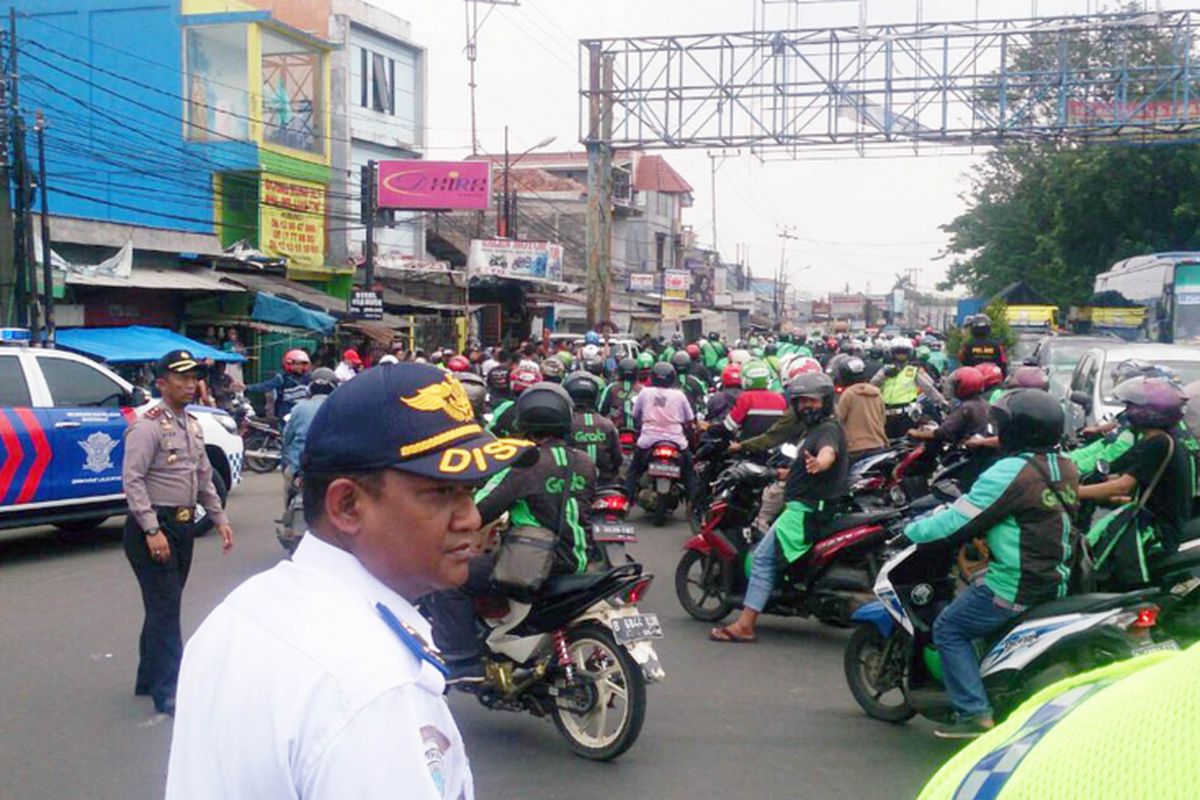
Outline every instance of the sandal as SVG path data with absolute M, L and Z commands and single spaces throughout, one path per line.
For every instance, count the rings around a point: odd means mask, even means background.
M 745 637 L 734 634 L 729 627 L 719 627 L 711 630 L 709 635 L 709 639 L 715 642 L 736 644 L 753 643 L 757 641 L 756 636 Z

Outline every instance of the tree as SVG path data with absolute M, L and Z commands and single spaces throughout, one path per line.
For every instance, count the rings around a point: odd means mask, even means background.
M 1200 200 L 1194 188 L 1200 184 L 1200 145 L 1132 146 L 1123 143 L 1093 144 L 1046 140 L 1007 146 L 993 151 L 974 173 L 966 200 L 969 209 L 942 228 L 952 236 L 948 253 L 956 256 L 940 289 L 963 285 L 978 295 L 988 296 L 1019 279 L 1062 304 L 1082 302 L 1091 294 L 1093 277 L 1124 257 L 1156 251 L 1200 248 Z M 1148 67 L 1123 84 L 1126 98 L 1155 97 L 1167 77 L 1153 66 L 1176 63 L 1175 42 L 1147 28 L 1132 26 L 1121 29 L 1084 33 L 1064 49 L 1072 69 L 1093 75 L 1104 72 L 1104 64 L 1135 64 Z M 1056 70 L 1065 56 L 1053 41 L 1034 37 L 1029 47 L 1013 55 L 1016 72 Z M 1025 108 L 1035 121 L 1050 122 L 1062 112 L 1057 103 L 1034 95 L 1024 96 L 1019 86 L 1005 96 L 1012 108 Z M 1112 79 L 1088 87 L 1088 100 L 1109 101 L 1119 76 L 1112 68 Z

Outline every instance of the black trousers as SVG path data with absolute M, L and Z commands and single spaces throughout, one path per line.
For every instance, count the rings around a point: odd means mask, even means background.
M 501 593 L 492 580 L 496 559 L 495 554 L 486 554 L 474 558 L 470 561 L 467 581 L 458 588 L 431 593 L 424 599 L 424 605 L 429 609 L 432 624 L 434 643 L 447 661 L 452 662 L 476 659 L 483 655 L 475 615 L 473 598 Z
M 157 707 L 174 697 L 183 650 L 180 615 L 182 593 L 192 562 L 195 527 L 193 523 L 175 522 L 173 509 L 159 511 L 159 523 L 167 538 L 171 552 L 167 563 L 158 563 L 151 558 L 144 531 L 132 516 L 127 517 L 123 533 L 124 549 L 141 589 L 145 615 L 139 643 L 139 662 L 134 693 L 152 697 Z
M 626 475 L 625 493 L 631 502 L 636 502 L 637 491 L 641 478 L 648 466 L 654 446 L 647 448 L 636 448 Z M 689 502 L 696 498 L 696 478 L 693 466 L 691 449 L 679 450 L 681 461 L 681 475 Z

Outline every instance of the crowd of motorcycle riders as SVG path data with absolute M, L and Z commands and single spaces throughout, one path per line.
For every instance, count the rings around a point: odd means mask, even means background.
M 506 471 L 478 491 L 476 500 L 486 524 L 508 513 L 515 523 L 537 525 L 555 532 L 554 571 L 559 574 L 602 568 L 603 554 L 591 538 L 589 512 L 598 496 L 619 494 L 663 521 L 662 475 L 697 529 L 703 526 L 719 473 L 744 460 L 768 466 L 768 477 L 756 492 L 738 614 L 730 623 L 710 629 L 714 643 L 753 643 L 756 624 L 786 575 L 798 569 L 837 516 L 863 510 L 849 495 L 854 465 L 881 459 L 891 466 L 919 449 L 928 468 L 872 502 L 900 510 L 930 490 L 931 477 L 952 458 L 961 465 L 957 498 L 927 513 L 906 513 L 887 545 L 950 546 L 957 554 L 958 592 L 931 626 L 945 690 L 956 713 L 936 729 L 946 738 L 972 738 L 996 725 L 975 645 L 1033 607 L 1081 590 L 1080 571 L 1105 576 L 1106 588 L 1124 591 L 1151 583 L 1154 559 L 1173 553 L 1188 537 L 1200 445 L 1184 419 L 1187 392 L 1169 368 L 1130 360 L 1115 367 L 1114 397 L 1125 408 L 1116 418 L 1079 431 L 1065 430 L 1064 412 L 1041 368 L 1010 363 L 985 314 L 969 318 L 959 353 L 947 353 L 945 336 L 931 330 L 913 335 L 756 335 L 730 342 L 714 334 L 697 341 L 645 338 L 635 359 L 591 331 L 577 342 L 416 354 L 415 359 L 439 366 L 459 380 L 479 422 L 498 436 L 532 440 L 542 456 L 531 466 Z M 401 360 L 387 354 L 368 367 L 350 350 L 336 367 L 310 370 L 306 352 L 289 351 L 281 376 L 247 389 L 272 394 L 277 417 L 287 416 L 282 459 L 288 486 L 296 477 L 305 436 L 319 403 L 359 371 Z M 437 643 L 457 676 L 479 670 L 470 600 L 439 604 L 434 614 Z M 573 485 L 557 496 L 544 491 L 539 472 L 569 466 Z M 463 597 L 482 590 L 493 565 L 482 562 L 462 591 Z M 646 475 L 648 466 L 665 452 L 678 470 Z M 568 496 L 578 498 L 578 515 L 563 513 Z

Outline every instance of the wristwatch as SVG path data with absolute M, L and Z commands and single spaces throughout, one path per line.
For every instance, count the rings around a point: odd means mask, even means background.
M 163 532 L 161 528 L 162 527 L 158 527 L 148 532 L 144 535 L 148 538 L 155 536 Z

